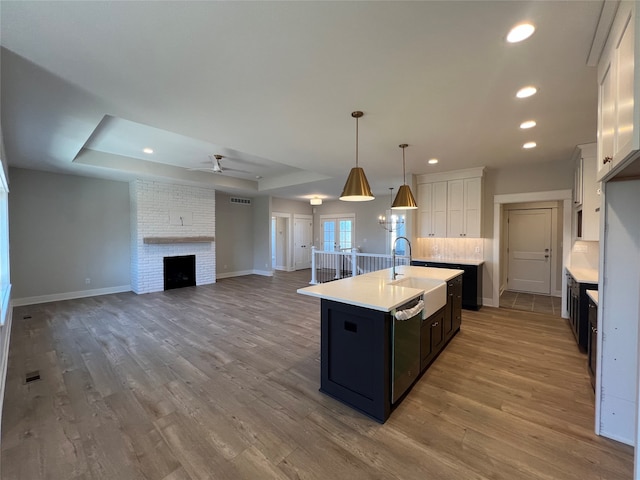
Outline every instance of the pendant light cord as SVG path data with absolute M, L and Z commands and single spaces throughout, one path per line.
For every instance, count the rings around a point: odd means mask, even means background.
M 406 181 L 405 166 L 405 148 L 407 147 L 402 147 L 403 155 L 403 185 L 406 185 Z
M 356 169 L 358 166 L 358 117 L 356 117 Z

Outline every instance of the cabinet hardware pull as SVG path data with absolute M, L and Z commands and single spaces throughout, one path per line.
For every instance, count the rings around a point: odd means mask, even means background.
M 431 325 L 433 326 L 431 327 L 437 327 L 438 326 L 438 322 L 437 321 Z
M 606 156 L 603 160 L 603 164 L 606 164 L 611 162 L 612 161 L 612 157 L 608 156 Z

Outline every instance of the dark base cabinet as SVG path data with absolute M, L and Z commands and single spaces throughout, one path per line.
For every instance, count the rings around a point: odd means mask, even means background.
M 445 309 L 444 307 L 427 319 L 422 321 L 421 330 L 421 334 L 420 351 L 421 355 L 420 368 L 423 372 L 435 358 L 443 346 L 445 339 L 444 333 L 445 319 Z
M 321 299 L 321 391 L 345 403 L 380 422 L 385 422 L 391 411 L 391 335 L 392 319 L 391 314 L 333 301 Z
M 437 268 L 446 268 L 463 270 L 462 289 L 462 308 L 472 310 L 479 310 L 482 305 L 482 264 L 478 265 L 471 265 L 412 260 L 411 265 L 416 266 L 421 266 Z
M 588 368 L 592 387 L 595 392 L 595 379 L 597 364 L 597 305 L 588 297 L 588 317 L 589 321 L 588 342 L 587 355 L 588 353 Z
M 334 301 L 321 299 L 321 382 L 320 391 L 346 404 L 381 423 L 385 422 L 393 410 L 410 390 L 415 378 L 406 382 L 412 384 L 392 402 L 393 361 L 393 319 L 391 314 Z M 420 321 L 419 331 L 416 327 L 416 358 L 419 352 L 420 375 L 424 372 L 460 329 L 461 317 L 462 274 L 447 283 L 447 304 L 428 318 Z M 412 334 L 402 340 L 414 338 Z M 396 377 L 396 389 L 399 384 Z
M 569 318 L 568 320 L 575 337 L 579 349 L 583 352 L 587 352 L 588 340 L 590 334 L 589 317 L 589 299 L 586 293 L 587 290 L 598 290 L 598 284 L 577 282 L 569 272 L 567 275 L 567 303 Z

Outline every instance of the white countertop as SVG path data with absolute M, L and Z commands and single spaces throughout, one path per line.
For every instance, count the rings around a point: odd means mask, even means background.
M 422 294 L 424 290 L 397 285 L 392 285 L 392 269 L 390 268 L 365 274 L 303 288 L 297 290 L 298 293 L 380 311 L 388 312 Z M 397 280 L 414 277 L 435 279 L 445 282 L 463 273 L 463 270 L 425 267 L 399 266 L 395 268 L 398 275 Z
M 598 283 L 598 269 L 581 268 L 571 267 L 566 267 L 567 271 L 571 274 L 576 281 L 580 283 Z
M 586 290 L 586 293 L 597 306 L 598 304 L 599 296 L 597 290 Z
M 484 260 L 480 259 L 450 258 L 452 257 L 416 257 L 411 260 L 439 263 L 453 264 L 468 265 L 473 265 L 478 266 L 484 263 Z

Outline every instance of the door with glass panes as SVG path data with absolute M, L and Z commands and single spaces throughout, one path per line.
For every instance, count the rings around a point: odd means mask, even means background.
M 355 216 L 342 216 L 338 217 L 332 216 L 321 216 L 322 250 L 327 251 L 346 252 L 350 252 L 354 245 L 354 230 Z M 350 270 L 352 263 L 341 256 L 332 256 L 337 265 L 323 265 L 324 268 L 335 268 L 339 271 L 344 270 Z M 324 261 L 330 261 L 328 258 Z

